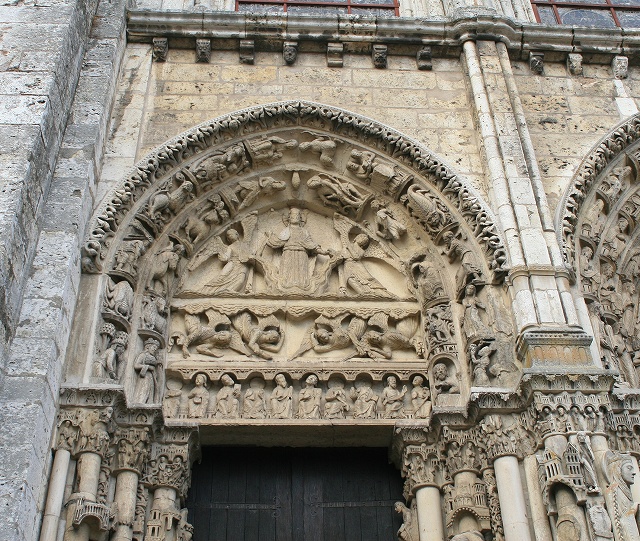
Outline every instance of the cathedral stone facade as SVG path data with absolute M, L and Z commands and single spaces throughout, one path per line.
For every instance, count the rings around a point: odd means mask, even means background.
M 391 5 L 321 5 L 178 0 L 25 0 L 0 6 L 0 541 L 218 541 L 198 515 L 205 506 L 227 514 L 240 506 L 229 494 L 195 505 L 196 468 L 212 467 L 211 485 L 237 486 L 230 472 L 214 468 L 216 448 L 238 453 L 238 464 L 267 453 L 287 463 L 307 449 L 317 454 L 383 448 L 401 489 L 389 504 L 376 496 L 361 505 L 387 508 L 399 540 L 410 541 L 639 541 L 640 375 L 640 67 L 640 30 L 551 25 L 538 1 L 409 0 Z M 250 509 L 269 511 L 291 535 L 234 534 L 224 525 L 221 540 L 317 539 L 277 497 Z M 328 501 L 322 493 L 302 502 L 301 518 L 309 506 L 355 514 L 356 503 Z M 375 539 L 366 533 L 333 539 Z

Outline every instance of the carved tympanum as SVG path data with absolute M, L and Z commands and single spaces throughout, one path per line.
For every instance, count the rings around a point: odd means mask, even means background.
M 496 318 L 492 301 L 506 269 L 506 253 L 491 213 L 478 194 L 430 155 L 394 132 L 353 121 L 343 114 L 302 102 L 252 109 L 197 128 L 160 149 L 123 182 L 100 209 L 83 252 L 84 270 L 106 274 L 96 337 L 93 378 L 123 383 L 130 403 L 157 409 L 174 422 L 207 423 L 211 420 L 262 419 L 276 421 L 430 419 L 432 408 L 461 408 L 476 375 L 476 386 L 505 386 L 510 367 L 500 361 L 513 352 L 513 333 Z

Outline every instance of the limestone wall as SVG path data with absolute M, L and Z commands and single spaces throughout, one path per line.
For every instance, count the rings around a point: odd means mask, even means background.
M 50 446 L 59 393 L 62 365 L 78 291 L 79 274 L 79 250 L 84 228 L 93 206 L 92 192 L 100 167 L 106 121 L 124 42 L 124 7 L 122 2 L 47 2 L 6 3 L 0 9 L 0 218 L 0 394 L 2 398 L 0 422 L 0 539 L 9 541 L 38 539 L 51 460 Z
M 290 99 L 310 100 L 335 106 L 364 115 L 395 128 L 425 145 L 478 187 L 482 189 L 482 170 L 469 98 L 460 62 L 454 59 L 434 59 L 432 71 L 417 71 L 415 58 L 407 56 L 390 56 L 387 70 L 374 69 L 369 55 L 345 55 L 343 68 L 327 68 L 325 55 L 301 53 L 295 66 L 287 66 L 278 53 L 258 53 L 255 66 L 239 64 L 237 51 L 213 51 L 210 64 L 196 64 L 193 50 L 171 50 L 165 63 L 151 63 L 150 46 L 134 44 L 129 46 L 114 111 L 102 182 L 112 182 L 123 176 L 130 167 L 157 146 L 181 132 L 206 120 L 251 106 Z
M 529 129 L 534 145 L 551 210 L 554 212 L 578 166 L 598 140 L 607 133 L 625 117 L 616 105 L 617 85 L 622 86 L 637 103 L 640 89 L 635 81 L 638 74 L 636 69 L 631 69 L 629 79 L 623 81 L 614 79 L 610 65 L 584 65 L 584 75 L 571 75 L 564 63 L 545 63 L 543 76 L 532 75 L 528 65 L 524 63 L 514 63 L 514 70 Z

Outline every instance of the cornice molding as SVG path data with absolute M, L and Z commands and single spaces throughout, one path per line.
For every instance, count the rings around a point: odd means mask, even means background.
M 624 55 L 632 57 L 640 52 L 640 29 L 605 29 L 562 26 L 546 26 L 530 23 L 520 23 L 508 18 L 485 13 L 461 12 L 459 18 L 444 20 L 417 18 L 382 18 L 342 15 L 332 16 L 307 16 L 283 14 L 252 14 L 223 11 L 160 11 L 129 9 L 128 14 L 128 40 L 134 42 L 149 42 L 155 37 L 227 40 L 255 40 L 258 50 L 281 50 L 284 41 L 313 42 L 320 44 L 335 42 L 354 45 L 353 50 L 362 51 L 363 45 L 381 43 L 391 46 L 391 53 L 394 46 L 431 46 L 435 55 L 449 56 L 458 54 L 464 42 L 483 40 L 504 42 L 513 58 L 527 59 L 531 51 L 557 53 L 559 61 L 571 53 L 606 55 L 592 58 L 594 62 L 609 62 L 612 55 Z M 177 47 L 185 47 L 184 43 L 171 43 Z

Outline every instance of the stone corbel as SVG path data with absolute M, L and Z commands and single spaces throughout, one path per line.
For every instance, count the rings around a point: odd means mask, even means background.
M 535 52 L 531 51 L 529 55 L 529 65 L 532 72 L 539 75 L 543 73 L 544 67 L 544 53 L 539 52 Z
M 387 54 L 388 50 L 387 45 L 381 44 L 374 44 L 372 47 L 372 59 L 374 67 L 379 69 L 383 69 L 387 68 Z
M 211 40 L 207 39 L 196 39 L 196 62 L 206 63 L 210 63 L 211 51 Z
M 628 75 L 628 68 L 629 60 L 627 56 L 618 56 L 620 55 L 614 57 L 611 64 L 614 77 L 617 79 L 626 79 Z
M 417 51 L 416 58 L 417 66 L 418 70 L 432 70 L 433 67 L 432 62 L 432 51 L 430 46 L 426 46 Z
M 152 53 L 154 62 L 165 62 L 167 58 L 169 46 L 168 45 L 168 38 L 162 37 L 154 37 L 152 42 L 153 44 L 153 51 Z
M 254 40 L 240 40 L 239 51 L 239 59 L 240 63 L 244 64 L 253 65 L 255 62 L 255 44 Z
M 283 45 L 283 58 L 284 62 L 288 65 L 292 65 L 296 62 L 298 53 L 298 41 L 285 41 Z
M 341 43 L 327 43 L 327 63 L 328 67 L 343 67 L 343 61 L 344 45 Z
M 578 53 L 569 53 L 567 56 L 567 68 L 570 74 L 578 76 L 583 74 L 583 66 L 582 64 L 583 60 L 583 56 Z

